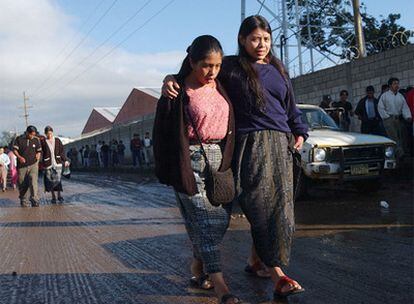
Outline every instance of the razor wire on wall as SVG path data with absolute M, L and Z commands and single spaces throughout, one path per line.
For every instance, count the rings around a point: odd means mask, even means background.
M 367 55 L 371 55 L 376 54 L 389 50 L 404 46 L 411 43 L 410 41 L 414 36 L 414 30 L 407 30 L 405 31 L 399 31 L 391 35 L 374 40 L 366 42 Z M 356 46 L 349 46 L 345 51 L 344 57 L 348 60 L 354 60 L 360 58 L 361 54 Z

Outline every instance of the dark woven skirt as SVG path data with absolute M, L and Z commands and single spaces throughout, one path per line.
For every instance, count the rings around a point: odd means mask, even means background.
M 46 192 L 57 191 L 63 191 L 61 180 L 62 167 L 59 167 L 55 169 L 51 168 L 45 169 L 44 174 L 44 184 L 45 190 Z
M 293 186 L 293 175 L 292 156 L 288 149 L 288 141 L 285 133 L 269 130 L 264 130 L 238 136 L 236 146 L 235 162 L 236 182 L 238 190 L 238 200 L 242 209 L 251 225 L 251 232 L 257 253 L 263 263 L 269 267 L 275 267 L 288 266 L 292 241 L 295 228 L 294 217 Z

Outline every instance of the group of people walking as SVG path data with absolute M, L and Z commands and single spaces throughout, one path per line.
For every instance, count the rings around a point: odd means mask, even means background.
M 161 183 L 173 186 L 179 208 L 184 219 L 186 229 L 193 246 L 193 260 L 191 266 L 191 283 L 203 289 L 214 288 L 220 303 L 229 304 L 242 303 L 241 299 L 231 292 L 223 276 L 220 255 L 220 246 L 229 224 L 232 204 L 213 205 L 208 196 L 208 186 L 212 171 L 225 172 L 232 167 L 237 193 L 236 198 L 250 223 L 253 242 L 250 255 L 246 263 L 245 271 L 254 276 L 270 278 L 274 283 L 274 299 L 305 291 L 300 284 L 287 276 L 282 268 L 288 265 L 295 228 L 294 213 L 293 152 L 300 148 L 308 136 L 306 124 L 301 121 L 301 112 L 296 106 L 291 82 L 284 66 L 272 53 L 272 31 L 266 19 L 256 14 L 242 21 L 238 37 L 239 52 L 237 56 L 223 56 L 223 51 L 218 39 L 208 35 L 197 37 L 187 50 L 187 55 L 178 74 L 167 76 L 164 81 L 163 95 L 158 103 L 153 133 L 156 174 Z
M 13 189 L 18 185 L 20 203 L 22 207 L 27 207 L 31 206 L 36 207 L 40 204 L 38 192 L 38 183 L 39 167 L 43 167 L 44 190 L 52 194 L 52 203 L 63 202 L 62 191 L 63 191 L 61 179 L 65 169 L 71 165 L 65 155 L 63 145 L 60 139 L 54 136 L 53 127 L 47 126 L 44 131 L 44 136 L 39 136 L 36 127 L 32 126 L 28 126 L 25 133 L 15 139 L 8 154 L 4 153 L 4 148 L 0 148 L 0 164 L 2 175 L 3 193 L 7 189 L 7 176 L 9 170 Z

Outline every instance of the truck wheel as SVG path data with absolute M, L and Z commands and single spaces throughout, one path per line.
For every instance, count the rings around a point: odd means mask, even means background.
M 381 180 L 366 180 L 364 181 L 360 181 L 354 184 L 357 191 L 361 193 L 365 193 L 376 192 L 381 188 L 382 184 Z

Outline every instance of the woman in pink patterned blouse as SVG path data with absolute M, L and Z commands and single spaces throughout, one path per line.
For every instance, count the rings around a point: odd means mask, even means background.
M 208 200 L 205 190 L 205 172 L 206 164 L 197 135 L 198 133 L 210 165 L 221 172 L 230 168 L 234 145 L 234 116 L 231 104 L 220 84 L 216 79 L 221 67 L 223 52 L 220 44 L 216 38 L 207 35 L 196 38 L 188 49 L 188 54 L 183 63 L 177 79 L 183 89 L 174 101 L 162 96 L 158 103 L 153 135 L 155 164 L 156 174 L 160 182 L 174 187 L 178 206 L 184 219 L 186 229 L 193 246 L 193 260 L 191 266 L 192 277 L 191 283 L 197 287 L 204 289 L 214 288 L 220 303 L 228 304 L 241 303 L 238 297 L 231 294 L 227 285 L 224 280 L 221 268 L 219 247 L 230 221 L 231 205 L 215 207 Z

